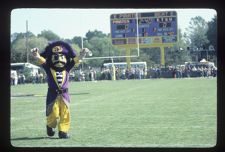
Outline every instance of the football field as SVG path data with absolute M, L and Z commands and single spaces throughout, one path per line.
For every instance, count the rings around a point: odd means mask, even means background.
M 46 131 L 45 103 L 47 88 L 47 84 L 31 84 L 11 86 L 11 102 L 10 106 L 11 134 L 11 144 L 16 147 L 112 147 L 212 147 L 216 145 L 217 131 L 217 78 L 191 78 L 189 79 L 159 79 L 137 80 L 106 81 L 90 82 L 71 82 L 69 89 L 71 96 L 71 106 L 70 104 L 71 118 L 70 139 L 58 139 L 58 133 L 56 132 L 55 136 L 51 138 L 47 138 Z

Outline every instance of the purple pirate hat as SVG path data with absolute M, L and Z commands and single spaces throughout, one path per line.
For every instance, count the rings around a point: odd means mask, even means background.
M 58 47 L 59 45 L 60 50 L 59 52 L 63 54 L 67 57 L 70 58 L 68 57 L 72 58 L 76 56 L 75 52 L 69 44 L 63 41 L 52 41 L 54 42 L 49 42 L 48 46 L 46 46 L 45 50 L 39 55 L 44 56 L 42 57 L 46 58 L 52 55 L 54 52 L 55 47 Z

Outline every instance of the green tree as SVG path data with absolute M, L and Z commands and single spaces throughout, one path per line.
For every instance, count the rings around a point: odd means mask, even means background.
M 81 49 L 77 44 L 73 43 L 71 44 L 70 44 L 72 48 L 76 51 L 76 52 L 78 55 Z
M 209 40 L 207 38 L 208 25 L 206 21 L 201 17 L 199 16 L 195 16 L 197 17 L 191 18 L 191 21 L 189 23 L 189 27 L 187 29 L 188 33 L 187 34 L 189 35 L 187 35 L 191 44 L 191 46 L 195 47 L 200 48 L 204 45 L 208 44 L 209 42 Z
M 48 42 L 47 39 L 46 39 L 42 37 L 36 37 L 34 36 L 28 39 L 28 45 L 26 49 L 26 39 L 24 38 L 19 39 L 14 43 L 11 44 L 11 62 L 15 62 L 13 63 L 20 62 L 27 62 L 27 52 L 29 56 L 29 62 L 37 64 L 36 63 L 33 57 L 30 52 L 30 48 L 31 49 L 35 47 L 38 47 L 40 50 L 40 52 L 43 51 L 46 46 Z M 27 51 L 28 49 L 28 53 Z
M 71 42 L 76 44 L 81 48 L 82 47 L 81 42 L 81 37 L 76 36 L 74 37 L 73 37 L 71 41 L 73 41 Z
M 179 64 L 184 64 L 186 62 L 191 60 L 189 52 L 190 51 L 186 48 L 188 47 L 185 41 L 185 32 L 183 35 L 181 29 L 178 29 L 178 40 L 177 45 L 174 47 L 175 55 L 176 53 L 178 60 L 174 63 Z
M 53 41 L 60 40 L 60 37 L 56 34 L 50 30 L 44 30 L 40 32 L 42 33 L 37 35 L 39 36 L 37 37 L 43 37 L 47 39 L 49 41 Z
M 88 31 L 86 34 L 87 41 L 88 40 L 90 40 L 94 37 L 102 38 L 108 36 L 101 31 L 95 30 L 93 31 Z
M 110 44 L 109 46 L 110 42 L 109 39 L 106 37 L 92 37 L 89 41 L 85 41 L 84 46 L 85 47 L 89 48 L 92 52 L 93 53 L 93 57 L 102 57 L 109 56 L 109 50 Z M 86 62 L 86 63 L 91 65 L 94 66 L 101 66 L 101 65 L 103 62 L 103 60 L 89 60 L 87 61 Z
M 26 62 L 26 45 L 25 38 L 20 39 L 16 40 L 13 44 L 12 42 L 11 49 L 11 61 L 12 63 L 21 62 Z
M 201 59 L 202 49 L 203 51 L 209 42 L 208 38 L 207 37 L 208 25 L 206 21 L 201 17 L 199 16 L 197 16 L 193 18 L 192 17 L 189 23 L 189 27 L 187 29 L 187 40 L 190 45 L 190 48 L 192 48 L 192 50 L 196 50 L 195 53 L 191 53 L 191 55 L 196 56 L 197 54 L 199 60 Z M 200 53 L 200 58 L 199 56 Z
M 63 41 L 68 43 L 71 44 L 72 44 L 72 40 L 70 39 L 63 39 Z
M 22 39 L 27 37 L 28 38 L 34 37 L 35 36 L 32 32 L 28 31 L 27 33 L 21 33 L 23 32 L 17 33 L 13 33 L 11 36 L 11 43 L 14 44 L 17 40 Z
M 33 56 L 31 55 L 30 50 L 31 49 L 36 47 L 39 48 L 40 52 L 44 51 L 44 50 L 48 43 L 47 39 L 43 37 L 34 37 L 30 39 L 29 38 L 28 44 L 29 58 L 29 62 L 34 64 L 38 64 L 37 63 Z
M 207 37 L 209 41 L 209 45 L 213 45 L 213 46 L 215 50 L 215 52 L 211 52 L 211 54 L 215 55 L 216 58 L 217 52 L 217 16 L 213 16 L 215 17 L 209 22 L 208 23 L 208 28 L 209 26 L 207 33 Z

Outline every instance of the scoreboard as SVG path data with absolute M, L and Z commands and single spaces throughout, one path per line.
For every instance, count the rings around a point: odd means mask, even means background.
M 137 44 L 138 39 L 139 41 L 140 46 L 144 45 L 161 44 L 172 44 L 177 42 L 177 15 L 176 11 L 164 11 L 162 12 L 153 12 L 135 13 L 113 14 L 110 17 L 111 32 L 112 44 L 115 45 L 130 46 L 134 44 Z

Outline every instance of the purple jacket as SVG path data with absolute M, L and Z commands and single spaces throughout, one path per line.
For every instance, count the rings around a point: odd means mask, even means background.
M 66 91 L 61 94 L 60 94 L 63 99 L 63 100 L 68 107 L 69 107 L 70 99 L 68 91 L 69 78 L 69 74 L 70 70 L 74 67 L 75 63 L 75 61 L 74 60 L 70 60 L 76 57 L 76 53 L 72 48 L 70 45 L 65 42 L 61 41 L 54 41 L 56 42 L 49 43 L 49 44 L 41 54 L 41 56 L 45 58 L 46 60 L 46 62 L 42 64 L 42 66 L 44 69 L 47 75 L 48 87 L 49 88 L 48 91 L 46 101 L 46 115 L 49 115 L 52 109 L 52 107 L 56 98 L 58 95 L 56 91 L 57 90 L 59 90 L 57 78 L 56 80 L 56 72 L 60 72 L 51 68 L 49 62 L 50 64 L 50 58 L 47 58 L 51 56 L 53 52 L 53 48 L 56 46 L 61 46 L 62 48 L 62 53 L 66 56 L 67 60 L 67 62 L 65 66 L 65 70 L 62 71 L 63 75 L 63 80 L 62 85 L 60 89 L 64 90 L 67 89 L 67 91 Z
M 46 115 L 49 115 L 52 109 L 53 104 L 58 94 L 53 90 L 57 90 L 59 89 L 57 83 L 58 83 L 54 74 L 54 73 L 58 71 L 56 71 L 50 68 L 51 67 L 47 64 L 46 63 L 42 64 L 42 66 L 44 69 L 47 75 L 48 87 L 49 88 L 47 93 L 46 104 Z M 70 70 L 74 67 L 75 63 L 73 60 L 71 62 L 67 63 L 64 71 L 61 71 L 64 73 L 63 78 L 62 86 L 61 89 L 63 90 L 68 89 L 69 83 L 69 74 Z M 65 103 L 69 108 L 70 99 L 68 91 L 67 91 L 63 93 L 62 94 L 63 99 Z

